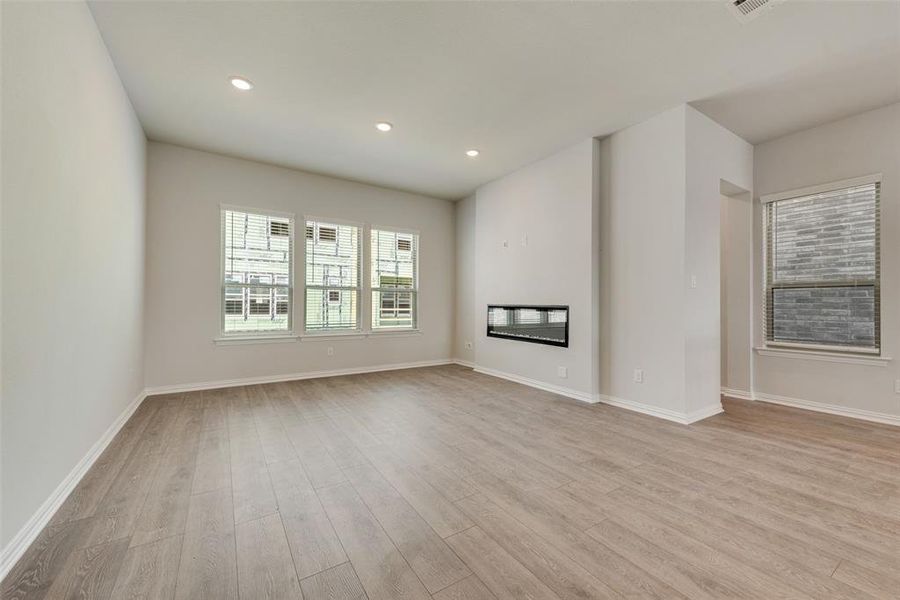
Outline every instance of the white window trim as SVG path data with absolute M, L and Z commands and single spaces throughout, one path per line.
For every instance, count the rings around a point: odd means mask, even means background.
M 882 173 L 875 173 L 868 175 L 800 188 L 764 195 L 760 197 L 760 203 L 765 204 L 777 201 L 791 199 L 797 197 L 829 192 L 858 186 L 882 182 Z
M 372 224 L 367 227 L 366 244 L 371 253 L 371 231 L 375 230 L 414 235 L 416 236 L 416 255 L 414 280 L 415 288 L 411 290 L 415 295 L 415 300 L 413 308 L 413 326 L 406 328 L 402 327 L 380 328 L 375 328 L 372 319 L 373 308 L 369 306 L 367 311 L 368 317 L 368 332 L 375 334 L 395 334 L 403 332 L 410 332 L 415 335 L 419 333 L 419 300 L 420 292 L 421 236 L 419 230 L 408 228 Z M 371 287 L 371 256 L 366 263 L 365 283 L 367 304 L 372 305 L 372 292 L 382 289 Z
M 412 337 L 422 335 L 421 329 L 410 329 L 403 328 L 396 329 L 354 332 L 337 332 L 317 334 L 307 334 L 298 337 L 300 342 L 335 341 L 353 339 L 360 339 L 386 337 L 386 338 L 397 337 Z
M 880 356 L 876 354 L 869 355 L 843 351 L 838 352 L 834 351 L 814 350 L 809 347 L 798 348 L 782 347 L 776 344 L 770 344 L 765 346 L 755 347 L 754 351 L 761 356 L 767 356 L 781 358 L 814 360 L 827 362 L 862 365 L 866 365 L 884 367 L 894 359 L 890 357 Z
M 303 296 L 302 321 L 302 338 L 335 336 L 339 337 L 352 336 L 359 336 L 365 332 L 363 321 L 363 317 L 365 313 L 364 296 L 364 281 L 365 247 L 368 238 L 365 224 L 351 220 L 304 215 L 303 220 L 304 237 L 302 266 Z M 306 252 L 306 226 L 309 221 L 322 223 L 357 227 L 359 231 L 359 254 L 357 268 L 357 284 L 356 288 L 346 287 L 335 288 L 342 290 L 357 291 L 358 297 L 358 311 L 356 327 L 351 328 L 307 330 L 306 322 L 307 293 L 309 288 L 306 278 L 307 257 Z M 321 286 L 313 286 L 313 289 L 326 289 Z
M 220 266 L 218 310 L 220 315 L 219 335 L 213 340 L 217 345 L 230 341 L 236 343 L 253 343 L 263 341 L 282 341 L 286 338 L 297 337 L 294 332 L 294 292 L 296 257 L 296 246 L 295 242 L 297 227 L 295 213 L 222 203 L 219 206 L 220 238 Z M 291 233 L 289 242 L 290 250 L 288 284 L 288 326 L 287 330 L 276 332 L 269 331 L 253 332 L 244 331 L 230 332 L 225 332 L 225 246 L 224 227 L 221 227 L 224 212 L 229 210 L 264 216 L 269 216 L 289 219 L 291 224 Z
M 293 334 L 287 335 L 274 335 L 262 333 L 242 336 L 237 334 L 214 338 L 213 341 L 216 345 L 246 345 L 251 344 L 274 343 L 297 342 L 301 337 Z
M 265 216 L 288 218 L 292 224 L 290 273 L 289 278 L 289 329 L 282 332 L 225 332 L 224 293 L 225 260 L 224 243 L 224 231 L 220 230 L 220 277 L 220 289 L 217 309 L 220 315 L 219 335 L 212 340 L 214 344 L 222 346 L 319 341 L 401 337 L 414 337 L 422 334 L 419 321 L 419 311 L 421 247 L 421 235 L 419 230 L 404 227 L 373 225 L 345 219 L 302 215 L 303 246 L 301 253 L 297 254 L 297 234 L 301 227 L 301 221 L 297 219 L 295 213 L 222 203 L 218 205 L 220 223 L 225 210 L 231 210 Z M 356 329 L 306 330 L 306 221 L 311 221 L 353 226 L 359 229 L 360 241 L 358 269 L 357 275 L 359 284 L 356 288 L 341 288 L 341 290 L 356 290 L 359 295 L 359 316 Z M 371 298 L 373 289 L 370 280 L 371 272 L 370 255 L 371 229 L 417 235 L 415 286 L 415 326 L 407 328 L 373 328 L 371 320 Z M 303 304 L 298 308 L 295 304 L 295 284 L 298 274 L 303 283 Z M 301 333 L 296 332 L 295 325 L 301 323 Z M 300 318 L 295 318 L 295 311 L 299 311 Z
M 790 358 L 805 358 L 852 364 L 877 364 L 882 366 L 893 359 L 882 356 L 883 347 L 874 349 L 848 346 L 836 346 L 811 343 L 768 341 L 766 330 L 763 334 L 764 346 L 753 349 L 760 355 L 775 356 Z M 762 292 L 764 300 L 768 294 L 767 258 L 766 253 L 768 230 L 766 215 L 766 205 L 773 202 L 840 190 L 865 185 L 882 183 L 882 173 L 873 173 L 867 175 L 773 193 L 760 196 L 760 202 L 763 206 L 762 214 L 763 224 L 763 279 Z M 768 327 L 765 314 L 763 316 L 764 327 Z M 881 214 L 875 217 L 880 220 Z M 878 246 L 877 251 L 882 251 Z M 884 326 L 880 321 L 879 326 Z

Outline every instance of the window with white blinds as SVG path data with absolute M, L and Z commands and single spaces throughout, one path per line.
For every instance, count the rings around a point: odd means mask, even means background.
M 359 226 L 307 220 L 305 224 L 305 328 L 308 333 L 359 329 L 359 312 L 360 256 L 361 244 Z
M 417 320 L 418 264 L 418 235 L 413 233 L 375 229 L 371 229 L 371 256 L 370 277 L 372 305 L 372 329 L 415 328 Z
M 222 330 L 224 334 L 255 334 L 291 332 L 293 227 L 293 219 L 288 216 L 236 209 L 222 208 L 221 213 L 221 231 L 223 263 L 221 293 Z
M 781 194 L 765 201 L 766 283 L 764 310 L 767 342 L 773 345 L 798 345 L 830 350 L 871 353 L 880 352 L 880 226 L 879 222 L 880 180 L 870 177 L 824 186 L 802 195 Z

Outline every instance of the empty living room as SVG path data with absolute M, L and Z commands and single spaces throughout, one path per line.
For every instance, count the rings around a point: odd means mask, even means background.
M 900 600 L 900 0 L 663 0 L 525 1 L 0 0 L 0 599 L 5 600 L 582 600 L 595 599 Z

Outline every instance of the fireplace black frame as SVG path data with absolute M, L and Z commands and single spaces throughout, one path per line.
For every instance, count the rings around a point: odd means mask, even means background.
M 513 305 L 507 304 L 487 304 L 486 335 L 493 338 L 561 347 L 567 348 L 569 344 L 569 305 L 537 305 L 517 304 Z M 557 310 L 564 310 L 566 313 L 566 318 L 564 331 L 565 335 L 564 341 L 559 341 L 535 339 L 498 334 L 491 331 L 490 318 L 490 312 L 492 308 L 498 308 L 510 310 L 523 308 L 528 309 Z

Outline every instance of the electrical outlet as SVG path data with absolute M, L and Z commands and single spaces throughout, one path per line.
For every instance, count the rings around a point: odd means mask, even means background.
M 898 380 L 895 380 L 895 384 L 894 389 L 895 393 L 900 394 L 900 379 L 896 379 Z
M 504 248 L 508 248 L 509 246 L 508 240 L 503 240 L 502 244 Z
M 527 234 L 523 234 L 521 240 L 521 246 L 523 247 L 527 247 L 528 243 L 528 238 Z
M 327 355 L 329 356 L 333 356 L 334 354 L 334 347 L 332 346 L 328 346 L 327 349 Z
M 643 383 L 643 370 L 641 369 L 634 369 L 633 377 L 634 383 Z
M 558 376 L 558 377 L 563 378 L 567 378 L 567 367 L 561 366 L 559 366 L 557 370 Z
M 473 348 L 473 343 L 470 341 L 466 341 L 464 345 L 466 350 L 472 350 Z
M 691 275 L 690 280 L 690 286 L 693 290 L 697 288 L 697 276 L 695 275 Z

